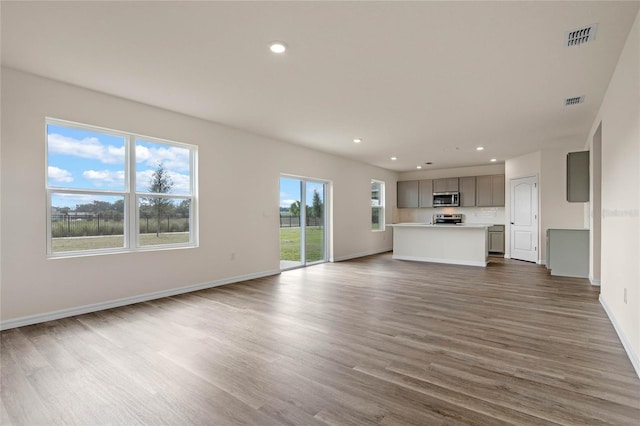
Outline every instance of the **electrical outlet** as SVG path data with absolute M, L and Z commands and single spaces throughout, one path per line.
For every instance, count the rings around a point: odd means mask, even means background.
M 627 288 L 624 288 L 624 303 L 627 304 Z

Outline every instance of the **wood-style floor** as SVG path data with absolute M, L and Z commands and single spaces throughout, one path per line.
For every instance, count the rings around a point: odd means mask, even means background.
M 2 332 L 1 336 L 2 424 L 38 424 L 261 425 L 486 425 L 503 424 L 638 425 L 640 421 L 640 382 L 598 300 L 598 290 L 582 279 L 550 277 L 542 266 L 494 258 L 487 269 L 396 261 L 385 254 L 339 263 L 318 265 L 247 282 Z

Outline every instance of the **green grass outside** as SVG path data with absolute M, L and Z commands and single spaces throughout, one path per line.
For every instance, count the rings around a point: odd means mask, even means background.
M 123 235 L 114 236 L 59 238 L 52 238 L 52 253 L 123 247 Z M 280 260 L 300 261 L 300 228 L 280 228 Z M 324 231 L 323 227 L 306 227 L 306 249 L 307 263 L 324 259 L 323 247 Z M 185 243 L 189 241 L 189 233 L 169 233 L 161 234 L 159 238 L 154 233 L 140 235 L 140 246 Z
M 123 248 L 123 235 L 117 235 L 115 236 L 85 237 L 63 238 L 52 238 L 52 252 L 55 253 L 71 251 L 91 250 L 111 248 Z M 156 238 L 156 233 L 148 234 L 140 234 L 140 246 L 186 243 L 189 242 L 189 232 L 176 232 L 174 233 L 165 233 Z
M 293 227 L 291 228 L 280 228 L 280 260 L 300 261 L 300 228 Z M 306 227 L 306 262 L 312 262 L 324 259 L 323 241 L 324 237 L 324 227 Z

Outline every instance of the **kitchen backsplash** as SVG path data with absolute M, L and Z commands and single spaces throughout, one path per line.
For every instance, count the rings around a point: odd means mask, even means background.
M 407 208 L 395 209 L 393 216 L 395 223 L 411 222 L 428 223 L 432 221 L 434 214 L 444 213 L 448 214 L 455 213 L 459 213 L 463 214 L 463 223 L 500 224 L 505 224 L 505 207 L 446 207 L 444 208 Z

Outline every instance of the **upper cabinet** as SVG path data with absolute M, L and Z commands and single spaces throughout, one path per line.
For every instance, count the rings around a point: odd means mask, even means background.
M 472 176 L 457 178 L 429 179 L 397 182 L 397 208 L 425 208 L 433 207 L 433 193 L 444 192 L 460 192 L 460 207 L 484 207 L 505 206 L 505 175 L 488 175 L 486 176 Z
M 582 151 L 580 152 L 572 152 L 567 154 L 567 189 L 566 193 L 568 202 L 589 202 L 589 151 Z
M 419 181 L 419 207 L 433 207 L 433 180 L 429 179 Z
M 398 181 L 397 184 L 397 208 L 417 208 L 419 205 L 419 181 Z
M 501 206 L 505 205 L 505 175 L 488 175 L 486 176 L 476 176 L 476 206 L 482 207 Z
M 476 179 L 475 175 L 470 177 L 465 177 L 459 178 L 460 206 L 463 207 L 472 207 L 476 206 Z
M 459 192 L 459 185 L 458 178 L 442 178 L 440 179 L 435 179 L 433 186 L 433 192 Z

